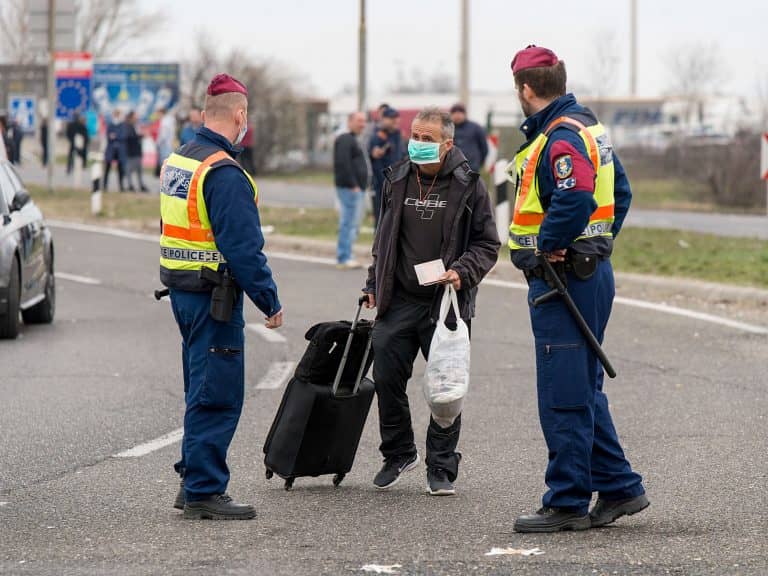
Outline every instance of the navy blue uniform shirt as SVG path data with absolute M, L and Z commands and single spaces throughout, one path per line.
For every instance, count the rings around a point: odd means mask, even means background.
M 547 213 L 541 226 L 538 238 L 538 248 L 545 252 L 568 248 L 587 226 L 591 215 L 598 206 L 594 198 L 595 171 L 582 138 L 571 129 L 560 127 L 551 133 L 542 153 L 537 171 L 541 204 Z M 573 94 L 567 94 L 555 100 L 542 110 L 526 119 L 521 128 L 527 139 L 526 147 L 554 120 L 564 115 L 575 114 L 594 116 L 588 109 L 578 104 Z M 618 235 L 631 203 L 630 185 L 623 167 L 614 150 L 613 157 L 615 176 L 614 190 L 615 204 L 615 219 L 612 229 L 614 238 Z M 558 170 L 571 170 L 567 178 L 558 179 Z
M 274 316 L 281 308 L 272 274 L 263 251 L 264 243 L 259 214 L 254 198 L 254 190 L 241 168 L 230 165 L 224 165 L 210 171 L 204 181 L 203 191 L 206 207 L 218 250 L 222 253 L 238 284 L 258 308 L 268 317 Z M 195 138 L 198 143 L 219 148 L 235 158 L 241 149 L 232 145 L 225 137 L 202 126 L 197 132 Z
M 400 131 L 396 130 L 392 132 L 388 132 L 380 127 L 377 127 L 370 140 L 368 147 L 368 153 L 371 160 L 371 166 L 373 178 L 373 186 L 376 191 L 380 191 L 384 181 L 384 170 L 402 159 L 404 155 L 403 145 Z M 374 147 L 382 148 L 388 146 L 386 153 L 381 158 L 375 159 L 371 156 Z

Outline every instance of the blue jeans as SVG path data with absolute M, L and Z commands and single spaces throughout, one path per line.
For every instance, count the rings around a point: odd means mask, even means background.
M 242 293 L 233 309 L 231 321 L 227 323 L 214 320 L 209 314 L 211 298 L 211 292 L 194 292 L 171 290 L 171 301 L 174 315 L 182 337 L 182 359 L 186 408 L 184 420 L 184 435 L 181 448 L 181 459 L 174 467 L 184 479 L 186 501 L 202 500 L 225 492 L 230 476 L 226 461 L 227 452 L 237 426 L 242 409 L 244 394 L 244 337 L 243 298 Z
M 535 338 L 539 416 L 549 454 L 545 480 L 548 487 L 542 502 L 545 507 L 561 508 L 586 513 L 593 491 L 609 501 L 631 498 L 644 493 L 641 476 L 633 471 L 623 452 L 610 413 L 607 397 L 603 389 L 603 369 L 597 357 L 587 344 L 561 298 L 556 298 L 537 307 L 530 306 L 531 322 Z M 594 275 L 587 280 L 580 280 L 568 272 L 568 290 L 598 341 L 602 343 L 614 296 L 614 279 L 610 260 L 601 261 Z M 550 289 L 544 280 L 535 277 L 529 284 L 529 303 Z
M 356 192 L 349 188 L 345 188 L 337 187 L 337 194 L 340 204 L 340 218 L 337 251 L 337 262 L 344 263 L 352 258 L 352 248 L 358 236 L 360 224 L 365 203 L 365 192 L 361 190 Z

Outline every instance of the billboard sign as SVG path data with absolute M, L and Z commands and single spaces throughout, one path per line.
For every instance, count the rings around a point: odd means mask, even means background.
M 15 118 L 24 133 L 30 134 L 35 132 L 37 125 L 37 97 L 33 94 L 9 94 L 8 103 L 8 112 L 10 117 Z
M 179 89 L 180 75 L 179 64 L 139 64 L 117 63 L 98 63 L 94 65 L 92 91 L 93 106 L 100 115 L 107 116 L 117 109 L 124 114 L 134 110 L 140 122 L 149 123 L 153 121 L 159 109 L 171 110 L 175 108 L 179 99 Z

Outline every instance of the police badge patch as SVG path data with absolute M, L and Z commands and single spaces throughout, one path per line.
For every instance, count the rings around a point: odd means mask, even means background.
M 556 175 L 559 179 L 566 179 L 572 174 L 573 170 L 573 163 L 571 155 L 567 154 L 559 157 L 555 160 L 554 164 Z

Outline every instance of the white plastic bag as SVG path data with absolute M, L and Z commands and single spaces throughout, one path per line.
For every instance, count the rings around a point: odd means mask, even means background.
M 424 377 L 423 392 L 435 420 L 443 429 L 449 427 L 461 412 L 464 398 L 468 392 L 470 373 L 470 344 L 468 327 L 460 316 L 456 293 L 449 283 L 444 292 L 438 322 L 431 343 Z M 457 322 L 456 330 L 450 330 L 445 323 L 451 305 L 453 306 Z

